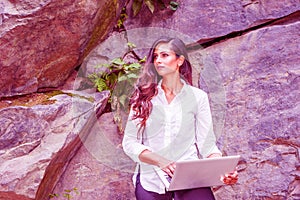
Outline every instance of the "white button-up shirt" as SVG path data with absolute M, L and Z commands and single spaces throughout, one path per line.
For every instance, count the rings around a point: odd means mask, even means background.
M 131 159 L 138 163 L 133 180 L 135 184 L 137 171 L 140 167 L 140 181 L 144 189 L 158 193 L 165 193 L 165 187 L 161 180 L 156 173 L 152 165 L 141 162 L 138 157 L 141 152 L 147 149 L 175 162 L 181 160 L 193 160 L 198 159 L 195 143 L 196 142 L 202 157 L 206 157 L 213 153 L 221 153 L 216 145 L 216 139 L 213 131 L 212 120 L 208 98 L 206 93 L 200 89 L 189 85 L 182 81 L 184 85 L 179 94 L 168 104 L 164 91 L 161 87 L 161 81 L 158 85 L 158 93 L 151 101 L 153 105 L 152 111 L 146 123 L 145 131 L 142 138 L 137 138 L 138 126 L 138 120 L 132 120 L 132 110 L 130 112 L 122 144 L 125 152 Z

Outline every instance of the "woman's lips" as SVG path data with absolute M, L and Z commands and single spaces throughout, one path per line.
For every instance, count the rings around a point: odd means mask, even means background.
M 163 66 L 157 66 L 156 69 L 159 70 L 166 68 Z

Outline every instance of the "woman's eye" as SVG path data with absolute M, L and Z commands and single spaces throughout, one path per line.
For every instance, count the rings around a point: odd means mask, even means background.
M 161 57 L 167 57 L 169 55 L 165 53 L 161 55 L 163 56 Z

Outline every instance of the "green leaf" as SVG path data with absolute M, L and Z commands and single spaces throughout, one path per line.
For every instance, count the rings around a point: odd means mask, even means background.
M 140 63 L 132 63 L 128 65 L 124 65 L 125 70 L 128 71 L 140 69 L 141 67 Z
M 135 16 L 140 12 L 142 5 L 143 1 L 141 0 L 134 0 L 132 5 L 133 15 Z
M 131 73 L 127 75 L 128 79 L 130 79 L 134 78 L 135 79 L 139 77 L 137 74 Z
M 121 13 L 120 17 L 124 19 L 128 18 L 128 15 L 125 13 Z M 126 10 L 126 9 L 125 8 L 125 10 Z
M 104 64 L 103 64 L 100 66 L 107 68 L 111 67 L 110 66 L 110 64 L 106 63 Z
M 68 199 L 71 199 L 73 197 L 68 193 L 64 193 L 63 196 Z
M 128 79 L 126 74 L 124 74 L 118 77 L 118 82 L 124 81 Z
M 123 65 L 123 69 L 125 70 L 125 73 L 130 70 L 130 66 L 127 64 L 125 65 Z
M 120 65 L 124 65 L 126 63 L 120 58 L 116 58 L 112 60 L 112 64 Z
M 49 194 L 49 198 L 59 197 L 59 195 L 55 193 L 53 194 Z
M 109 80 L 109 86 L 110 84 L 109 89 L 111 90 L 115 89 L 113 88 L 118 79 L 118 75 L 114 73 L 111 73 L 107 78 L 108 82 Z
M 131 68 L 136 69 L 140 69 L 141 65 L 140 63 L 133 63 L 128 66 Z
M 146 62 L 147 56 L 143 56 L 145 57 L 140 60 L 139 59 L 139 63 L 143 63 Z
M 179 3 L 174 1 L 172 1 L 168 4 L 171 6 L 169 6 L 171 10 L 176 11 L 178 9 L 179 5 Z
M 128 41 L 127 46 L 132 49 L 137 47 L 136 46 L 134 43 L 129 42 Z
M 155 8 L 153 2 L 150 0 L 145 0 L 145 3 L 153 15 Z
M 123 26 L 123 22 L 120 18 L 117 22 L 117 27 L 120 28 L 121 28 L 122 24 Z
M 100 78 L 98 79 L 97 79 L 95 84 L 99 92 L 106 90 L 107 90 L 108 87 L 105 80 Z
M 92 80 L 96 78 L 98 76 L 94 73 L 88 75 L 88 79 Z

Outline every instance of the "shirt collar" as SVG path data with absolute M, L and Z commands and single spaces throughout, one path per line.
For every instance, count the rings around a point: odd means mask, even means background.
M 179 80 L 183 83 L 183 86 L 181 90 L 177 95 L 181 94 L 182 93 L 186 90 L 187 86 L 187 83 L 182 79 Z M 158 92 L 163 93 L 164 93 L 164 89 L 163 91 L 161 84 L 162 86 L 162 80 L 160 80 L 157 87 L 158 88 Z

